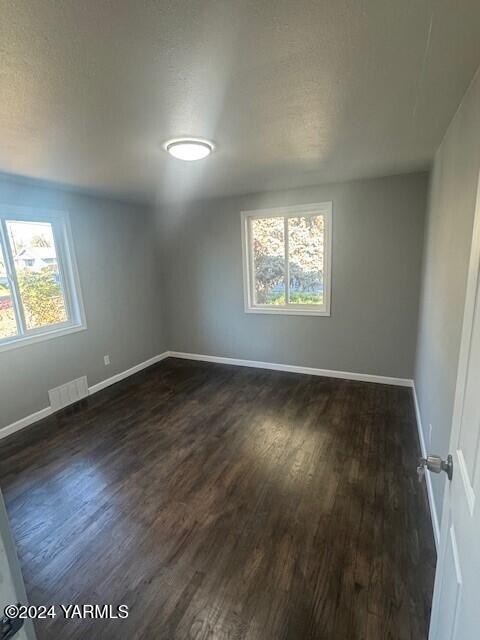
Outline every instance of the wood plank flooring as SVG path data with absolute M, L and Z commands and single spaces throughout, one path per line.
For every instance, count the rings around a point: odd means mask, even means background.
M 418 447 L 410 389 L 269 371 L 170 359 L 94 396 L 80 408 L 51 418 L 0 442 L 0 479 L 32 604 L 127 604 L 130 610 L 127 620 L 67 621 L 62 616 L 35 624 L 39 639 L 292 640 L 426 640 L 436 557 L 425 491 L 415 478 Z

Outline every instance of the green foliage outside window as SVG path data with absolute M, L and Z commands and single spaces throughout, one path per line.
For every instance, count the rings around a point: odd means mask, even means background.
M 324 239 L 324 221 L 322 216 L 301 216 L 288 218 L 288 237 L 289 304 L 320 304 L 323 300 L 323 261 Z M 285 253 L 285 223 L 283 217 L 253 218 L 252 225 L 256 304 L 285 305 L 285 278 L 286 274 Z
M 26 319 L 27 327 L 31 329 L 42 326 L 56 324 L 67 321 L 63 295 L 60 285 L 57 281 L 56 275 L 51 268 L 45 268 L 40 271 L 33 271 L 25 269 L 19 271 L 17 275 L 20 292 Z

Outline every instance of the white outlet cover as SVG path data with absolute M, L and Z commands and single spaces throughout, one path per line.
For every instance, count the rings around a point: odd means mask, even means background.
M 104 361 L 105 365 L 109 365 L 110 363 L 110 357 L 109 355 L 105 355 L 104 357 Z

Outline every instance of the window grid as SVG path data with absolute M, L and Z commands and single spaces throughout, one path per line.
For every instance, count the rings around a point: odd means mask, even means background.
M 330 316 L 331 272 L 332 202 L 318 204 L 294 206 L 263 210 L 242 212 L 242 228 L 243 262 L 245 313 L 261 313 L 295 315 L 309 315 Z M 289 245 L 289 219 L 303 217 L 314 217 L 320 215 L 323 219 L 323 304 L 313 303 L 302 304 L 290 302 L 290 268 Z M 271 218 L 283 218 L 284 230 L 284 276 L 285 304 L 262 304 L 256 302 L 256 285 L 255 262 L 253 246 L 254 236 L 252 229 L 252 220 Z
M 4 262 L 7 285 L 16 324 L 16 335 L 0 335 L 0 351 L 86 328 L 80 288 L 72 246 L 67 214 L 59 212 L 38 212 L 2 206 L 0 210 L 0 247 Z M 51 322 L 47 317 L 43 320 L 37 309 L 37 318 L 38 326 L 28 326 L 25 310 L 25 301 L 22 297 L 22 289 L 19 282 L 18 269 L 15 260 L 20 254 L 14 255 L 11 242 L 15 242 L 12 227 L 15 223 L 31 223 L 32 227 L 45 225 L 51 235 L 51 247 L 55 259 L 45 261 L 46 268 L 53 264 L 56 268 L 50 272 L 59 292 L 59 296 L 51 295 L 52 301 L 61 296 L 61 302 L 56 301 L 58 314 Z M 29 259 L 25 258 L 23 262 L 25 271 L 32 267 Z M 47 294 L 39 294 L 39 300 L 44 303 L 49 299 Z M 65 317 L 57 322 L 58 315 Z M 25 247 L 31 249 L 33 245 Z

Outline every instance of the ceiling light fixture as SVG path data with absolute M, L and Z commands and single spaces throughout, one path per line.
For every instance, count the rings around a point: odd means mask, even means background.
M 167 141 L 164 145 L 164 148 L 169 154 L 178 159 L 186 161 L 193 161 L 205 158 L 213 152 L 214 148 L 213 143 L 207 140 L 196 138 L 178 138 Z

